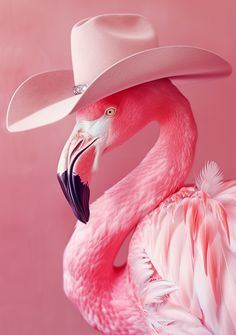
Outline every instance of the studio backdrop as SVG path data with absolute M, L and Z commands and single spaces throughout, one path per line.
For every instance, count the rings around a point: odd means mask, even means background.
M 6 1 L 0 0 L 0 7 L 0 177 L 0 333 L 6 335 L 55 335 L 97 334 L 83 320 L 77 311 L 64 295 L 62 277 L 62 259 L 64 249 L 74 229 L 75 219 L 61 192 L 56 176 L 57 165 L 61 150 L 71 131 L 75 121 L 73 114 L 60 122 L 32 131 L 11 134 L 6 131 L 5 122 L 7 106 L 14 91 L 21 82 L 33 74 L 54 69 L 71 68 L 70 39 L 71 28 L 78 21 L 84 18 L 104 13 L 139 13 L 148 17 L 158 31 L 160 45 L 180 44 L 200 47 L 211 50 L 222 56 L 232 64 L 233 70 L 236 66 L 236 46 L 235 42 L 236 22 L 236 0 L 217 1 L 213 0 L 147 0 L 109 1 L 75 0 L 43 1 L 17 0 Z M 199 134 L 195 162 L 187 182 L 193 182 L 195 176 L 207 160 L 214 160 L 219 164 L 227 180 L 236 176 L 236 100 L 235 96 L 236 76 L 234 70 L 231 76 L 222 79 L 198 81 L 173 81 L 190 102 L 196 119 Z M 91 190 L 91 201 L 96 198 L 135 167 L 154 143 L 158 136 L 158 128 L 151 124 L 123 146 L 118 148 L 104 157 L 92 181 Z M 116 261 L 120 264 L 125 260 L 125 247 Z

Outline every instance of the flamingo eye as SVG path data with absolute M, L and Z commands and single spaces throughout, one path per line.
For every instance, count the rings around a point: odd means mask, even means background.
M 114 116 L 116 112 L 116 108 L 114 107 L 110 107 L 106 108 L 106 109 L 104 113 L 105 116 L 112 117 Z

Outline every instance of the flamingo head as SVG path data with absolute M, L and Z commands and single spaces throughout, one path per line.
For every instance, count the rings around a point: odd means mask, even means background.
M 89 219 L 89 197 L 90 193 L 88 184 L 90 177 L 92 171 L 96 170 L 101 154 L 124 142 L 129 138 L 154 119 L 153 102 L 153 88 L 153 82 L 139 85 L 114 94 L 95 103 L 89 105 L 76 111 L 76 124 L 71 134 L 62 151 L 58 166 L 58 179 L 64 194 L 72 209 L 76 217 L 85 224 Z M 162 80 L 158 80 L 158 82 L 170 82 L 166 79 Z

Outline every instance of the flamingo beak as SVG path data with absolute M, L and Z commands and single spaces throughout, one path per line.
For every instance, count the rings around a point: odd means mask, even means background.
M 76 218 L 84 223 L 88 222 L 90 213 L 89 210 L 89 202 L 90 192 L 88 184 L 91 172 L 96 155 L 96 148 L 95 143 L 97 142 L 98 138 L 87 133 L 81 129 L 75 129 L 72 133 L 63 150 L 59 161 L 57 174 L 60 185 L 65 196 L 71 207 Z

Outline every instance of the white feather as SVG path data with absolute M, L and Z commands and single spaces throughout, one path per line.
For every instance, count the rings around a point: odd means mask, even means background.
M 169 281 L 165 280 L 155 280 L 153 281 L 148 283 L 142 293 L 143 295 L 143 302 L 146 306 L 147 304 L 151 305 L 155 303 L 157 304 L 162 303 L 166 295 L 168 295 L 173 292 L 177 290 L 178 288 L 175 284 Z
M 199 175 L 196 179 L 196 185 L 198 189 L 204 192 L 205 192 L 211 196 L 213 196 L 220 192 L 223 181 L 223 174 L 217 163 L 213 161 L 209 161 L 201 171 Z

